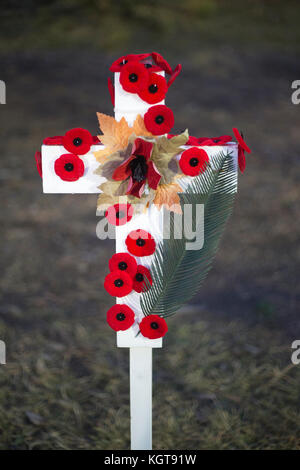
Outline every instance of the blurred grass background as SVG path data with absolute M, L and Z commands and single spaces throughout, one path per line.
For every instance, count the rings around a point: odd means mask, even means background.
M 1 221 L 0 338 L 7 343 L 7 366 L 0 366 L 0 449 L 129 449 L 129 414 L 128 351 L 115 348 L 115 335 L 105 323 L 105 313 L 112 301 L 102 288 L 107 264 L 114 249 L 113 241 L 101 242 L 96 238 L 95 195 L 43 195 L 33 156 L 45 136 L 62 134 L 69 128 L 83 126 L 97 134 L 96 110 L 112 114 L 106 86 L 109 64 L 119 56 L 129 52 L 160 51 L 172 65 L 182 62 L 184 70 L 168 94 L 167 103 L 175 112 L 175 132 L 188 127 L 197 136 L 229 134 L 234 125 L 242 129 L 252 150 L 245 174 L 240 177 L 239 195 L 213 268 L 199 294 L 190 305 L 169 320 L 169 331 L 162 350 L 154 352 L 154 399 L 153 440 L 155 449 L 300 449 L 299 417 L 300 367 L 291 365 L 291 342 L 300 336 L 299 305 L 299 108 L 291 103 L 291 83 L 300 77 L 299 46 L 300 7 L 297 1 L 264 0 L 226 1 L 222 0 L 104 1 L 79 0 L 18 2 L 3 0 L 1 6 L 0 31 L 0 78 L 7 84 L 7 104 L 0 107 L 1 131 Z

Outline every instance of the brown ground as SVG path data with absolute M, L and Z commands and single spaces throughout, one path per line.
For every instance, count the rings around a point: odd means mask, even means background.
M 192 305 L 170 320 L 170 331 L 163 350 L 155 353 L 155 412 L 154 439 L 156 448 L 300 448 L 300 438 L 297 434 L 299 367 L 290 371 L 290 343 L 300 337 L 299 302 L 299 119 L 300 107 L 291 103 L 291 82 L 300 76 L 299 60 L 293 53 L 223 46 L 179 57 L 184 71 L 169 93 L 168 104 L 175 112 L 177 132 L 187 127 L 194 136 L 229 134 L 233 126 L 241 127 L 252 150 L 245 174 L 240 177 L 238 198 L 212 271 Z M 104 292 L 103 283 L 107 262 L 113 251 L 113 242 L 100 242 L 94 233 L 97 221 L 95 214 L 96 195 L 43 195 L 40 180 L 35 168 L 34 155 L 45 136 L 62 134 L 69 128 L 82 126 L 97 134 L 96 111 L 112 114 L 106 83 L 108 66 L 118 54 L 111 55 L 95 52 L 61 51 L 1 54 L 1 78 L 7 83 L 7 104 L 1 107 L 1 218 L 2 236 L 0 292 L 1 296 L 0 337 L 6 341 L 8 350 L 7 365 L 0 370 L 0 423 L 0 448 L 123 448 L 128 446 L 128 408 L 127 353 L 114 348 L 114 335 L 105 323 L 105 313 L 112 300 Z M 266 384 L 271 387 L 259 395 Z

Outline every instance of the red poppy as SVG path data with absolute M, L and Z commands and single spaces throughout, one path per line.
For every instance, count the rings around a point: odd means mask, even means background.
M 164 77 L 155 73 L 150 73 L 148 76 L 148 81 L 146 85 L 138 92 L 140 98 L 150 104 L 154 104 L 162 101 L 165 97 L 167 90 L 167 83 Z
M 124 161 L 114 172 L 112 178 L 117 181 L 123 181 L 129 179 L 126 193 L 134 196 L 140 198 L 143 193 L 147 181 L 148 181 L 149 187 L 153 189 L 157 189 L 161 176 L 152 160 L 150 160 L 153 148 L 153 144 L 141 138 L 137 138 L 134 143 L 134 144 L 131 156 Z
M 137 292 L 139 293 L 147 291 L 152 285 L 153 282 L 151 274 L 149 270 L 149 269 L 144 266 L 138 264 L 136 273 L 133 279 L 133 289 Z
M 155 135 L 161 135 L 169 132 L 174 125 L 174 115 L 171 109 L 164 105 L 156 105 L 149 108 L 147 112 L 145 113 L 144 118 L 145 125 L 148 131 Z
M 113 107 L 115 104 L 115 92 L 113 83 L 110 77 L 108 79 L 108 88 L 111 100 Z
M 140 257 L 149 256 L 153 254 L 155 250 L 156 244 L 154 239 L 150 233 L 142 229 L 138 229 L 130 232 L 127 237 L 125 242 L 128 250 L 132 255 Z
M 232 141 L 232 136 L 228 135 L 226 135 L 222 136 L 209 138 L 203 137 L 204 138 L 199 138 L 197 139 L 198 143 L 198 145 L 205 146 L 220 146 L 225 145 L 229 142 Z
M 51 137 L 48 137 L 43 140 L 43 144 L 48 146 L 59 145 L 63 145 L 63 136 L 55 136 Z M 99 144 L 100 146 L 101 142 L 99 138 L 98 137 L 98 136 L 92 136 L 92 144 L 95 145 Z M 80 153 L 76 151 L 77 155 L 78 154 Z
M 61 136 L 55 136 L 51 137 L 48 137 L 43 140 L 43 144 L 46 145 L 63 145 L 63 137 Z
M 144 317 L 139 325 L 142 335 L 150 339 L 155 339 L 163 337 L 167 332 L 168 331 L 168 327 L 166 322 L 164 319 L 157 315 L 156 316 L 155 314 Z
M 136 276 L 137 270 L 137 263 L 134 257 L 127 253 L 117 253 L 113 255 L 109 261 L 109 268 L 111 272 L 118 270 L 125 272 L 131 276 L 132 277 Z
M 41 178 L 43 177 L 42 174 L 42 165 L 41 152 L 39 151 L 38 150 L 35 154 L 35 158 L 37 170 Z
M 243 173 L 245 169 L 246 165 L 245 150 L 247 153 L 251 153 L 251 150 L 245 142 L 243 138 L 243 134 L 239 132 L 237 128 L 233 128 L 233 131 L 236 138 L 238 142 L 238 162 L 240 170 Z
M 189 136 L 189 138 L 186 144 L 186 145 L 199 146 L 213 146 L 220 145 L 218 146 L 226 145 L 227 143 L 232 141 L 232 136 L 226 135 L 222 136 L 209 138 L 205 137 L 198 138 L 193 136 Z M 169 139 L 175 136 L 174 134 L 168 134 L 167 136 Z
M 132 93 L 137 93 L 143 89 L 147 86 L 148 78 L 148 72 L 144 65 L 139 62 L 135 61 L 130 61 L 123 66 L 120 75 L 120 83 L 125 91 Z
M 178 64 L 174 70 L 172 72 L 167 84 L 168 87 L 170 87 L 180 73 L 182 69 L 182 68 L 181 64 Z
M 68 151 L 78 155 L 82 155 L 87 153 L 90 149 L 90 148 L 93 143 L 93 138 L 89 131 L 85 129 L 79 128 L 75 128 L 66 132 L 63 138 L 63 145 Z
M 159 69 L 164 71 L 168 74 L 171 75 L 172 73 L 172 69 L 170 65 L 168 63 L 159 53 L 153 52 L 152 51 L 151 55 L 155 63 Z
M 196 176 L 204 172 L 206 168 L 209 161 L 209 157 L 205 151 L 196 147 L 191 148 L 183 152 L 179 161 L 179 165 L 183 174 L 190 176 Z
M 116 304 L 107 311 L 107 321 L 110 327 L 115 331 L 123 331 L 129 329 L 133 324 L 135 319 L 135 315 L 132 309 L 128 306 L 124 304 Z
M 139 61 L 147 58 L 151 55 L 148 53 L 144 54 L 131 54 L 120 57 L 120 58 L 113 62 L 109 69 L 112 72 L 121 72 L 121 69 L 122 71 L 124 65 L 125 65 L 129 62 L 135 61 Z
M 54 167 L 55 173 L 64 181 L 73 182 L 71 181 L 76 181 L 83 176 L 84 172 L 84 164 L 82 160 L 76 155 L 68 153 L 70 154 L 64 154 L 59 157 L 55 162 Z
M 127 203 L 128 204 L 116 204 L 112 206 L 108 207 L 108 208 L 105 213 L 105 216 L 110 224 L 117 226 L 123 225 L 125 224 L 131 220 L 133 215 L 133 208 L 131 204 Z
M 121 297 L 128 295 L 132 291 L 133 283 L 132 278 L 125 272 L 120 270 L 116 270 L 108 274 L 105 278 L 104 287 L 108 293 L 112 296 Z

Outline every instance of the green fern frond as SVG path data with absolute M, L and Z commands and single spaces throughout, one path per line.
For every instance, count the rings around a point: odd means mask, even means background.
M 195 295 L 211 267 L 225 225 L 232 210 L 236 190 L 237 178 L 234 159 L 231 155 L 221 152 L 213 157 L 210 165 L 203 174 L 194 178 L 187 186 L 181 197 L 181 205 L 190 204 L 193 209 L 192 222 L 194 232 L 199 233 L 204 228 L 204 243 L 202 248 L 198 250 L 186 250 L 186 243 L 191 242 L 184 232 L 179 240 L 174 237 L 174 230 L 178 229 L 176 215 L 171 215 L 171 237 L 158 244 L 151 267 L 151 272 L 153 280 L 153 284 L 148 291 L 143 293 L 141 299 L 142 310 L 145 315 L 156 314 L 165 317 L 175 313 L 180 307 Z M 204 204 L 204 217 L 197 221 L 195 208 L 197 204 Z

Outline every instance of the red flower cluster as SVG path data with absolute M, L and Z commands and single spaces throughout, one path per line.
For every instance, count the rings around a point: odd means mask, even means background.
M 164 105 L 158 105 L 150 107 L 144 116 L 144 122 L 147 129 L 150 132 L 154 135 L 161 135 L 169 132 L 174 125 L 174 115 L 171 109 Z
M 156 244 L 154 239 L 152 235 L 148 232 L 141 229 L 137 229 L 139 230 L 134 230 L 129 233 L 127 237 L 125 242 L 128 250 L 132 255 L 139 257 L 149 256 L 153 254 L 155 250 Z
M 108 293 L 113 296 L 122 297 L 128 295 L 133 289 L 138 293 L 147 291 L 153 283 L 152 277 L 150 271 L 147 267 L 141 265 L 137 265 L 136 259 L 127 252 L 114 254 L 109 262 L 109 268 L 111 272 L 105 278 L 104 286 Z M 129 233 L 126 239 L 126 244 L 129 252 L 137 256 L 147 256 L 153 254 L 155 250 L 155 242 L 151 234 L 141 229 L 139 229 Z M 109 309 L 107 313 L 107 321 L 110 327 L 115 331 L 126 330 L 134 324 L 135 319 L 135 315 L 132 309 L 128 306 L 124 304 L 117 304 Z M 139 325 L 141 334 L 150 339 L 160 338 L 165 335 L 168 330 L 165 320 L 157 315 L 151 315 L 144 318 Z
M 195 147 L 193 147 L 184 151 L 181 156 L 179 163 L 182 173 L 189 176 L 196 176 L 204 172 L 209 162 L 209 158 L 206 152 L 202 149 Z
M 181 71 L 181 65 L 179 64 L 172 70 L 171 66 L 168 63 L 159 53 L 153 52 L 152 53 L 136 54 L 131 54 L 123 56 L 118 59 L 113 63 L 109 69 L 112 72 L 121 72 L 125 65 L 131 62 L 135 62 L 142 63 L 144 67 L 152 72 L 156 72 L 163 71 L 170 76 L 168 83 L 168 87 L 172 84 Z
M 127 203 L 128 204 L 116 204 L 112 206 L 111 206 L 106 210 L 105 215 L 109 223 L 116 226 L 120 226 L 125 224 L 131 220 L 133 215 L 133 208 L 131 204 Z
M 157 315 L 150 315 L 143 318 L 139 326 L 140 326 L 140 330 L 143 336 L 148 338 L 151 339 L 156 339 L 162 337 L 167 333 L 168 329 L 167 323 L 164 319 Z
M 39 151 L 38 150 L 35 154 L 35 158 L 37 170 L 41 178 L 43 177 L 42 172 L 42 165 L 41 152 Z
M 110 327 L 115 331 L 122 331 L 126 330 L 132 326 L 134 322 L 135 315 L 132 309 L 128 306 L 124 304 L 116 304 L 107 311 L 107 321 Z
M 153 189 L 157 189 L 161 176 L 152 160 L 150 160 L 153 148 L 153 144 L 141 138 L 137 138 L 134 143 L 134 144 L 131 156 L 124 161 L 119 167 L 117 167 L 112 176 L 115 181 L 123 181 L 129 178 L 129 181 L 126 194 L 129 194 L 134 196 L 140 198 L 143 193 L 146 183 L 148 180 L 149 187 Z
M 239 132 L 237 128 L 233 128 L 233 131 L 236 138 L 238 142 L 238 162 L 240 170 L 243 173 L 245 169 L 246 165 L 245 153 L 243 152 L 251 153 L 251 151 L 247 144 L 245 142 L 243 138 L 243 134 Z
M 72 182 L 76 181 L 83 176 L 84 172 L 84 163 L 77 155 L 69 153 L 70 154 L 64 154 L 59 157 L 55 162 L 54 167 L 55 173 L 64 181 Z
M 132 60 L 123 65 L 120 74 L 120 83 L 124 90 L 130 93 L 138 94 L 140 98 L 148 103 L 153 104 L 157 103 L 163 100 L 167 92 L 168 86 L 165 78 L 162 76 L 154 72 L 150 72 L 146 66 L 140 62 Z M 112 92 L 111 85 L 109 85 L 109 90 L 112 97 Z
M 62 138 L 61 136 L 49 137 L 43 140 L 44 145 L 63 145 L 70 153 L 61 155 L 55 162 L 54 167 L 55 172 L 62 180 L 70 182 L 76 181 L 84 174 L 84 162 L 77 156 L 86 154 L 90 149 L 92 144 L 98 144 L 100 143 L 98 138 L 92 136 L 88 130 L 80 128 L 75 128 L 66 132 L 66 133 Z M 39 171 L 41 170 L 41 166 L 37 159 L 39 158 L 36 153 L 36 159 Z

